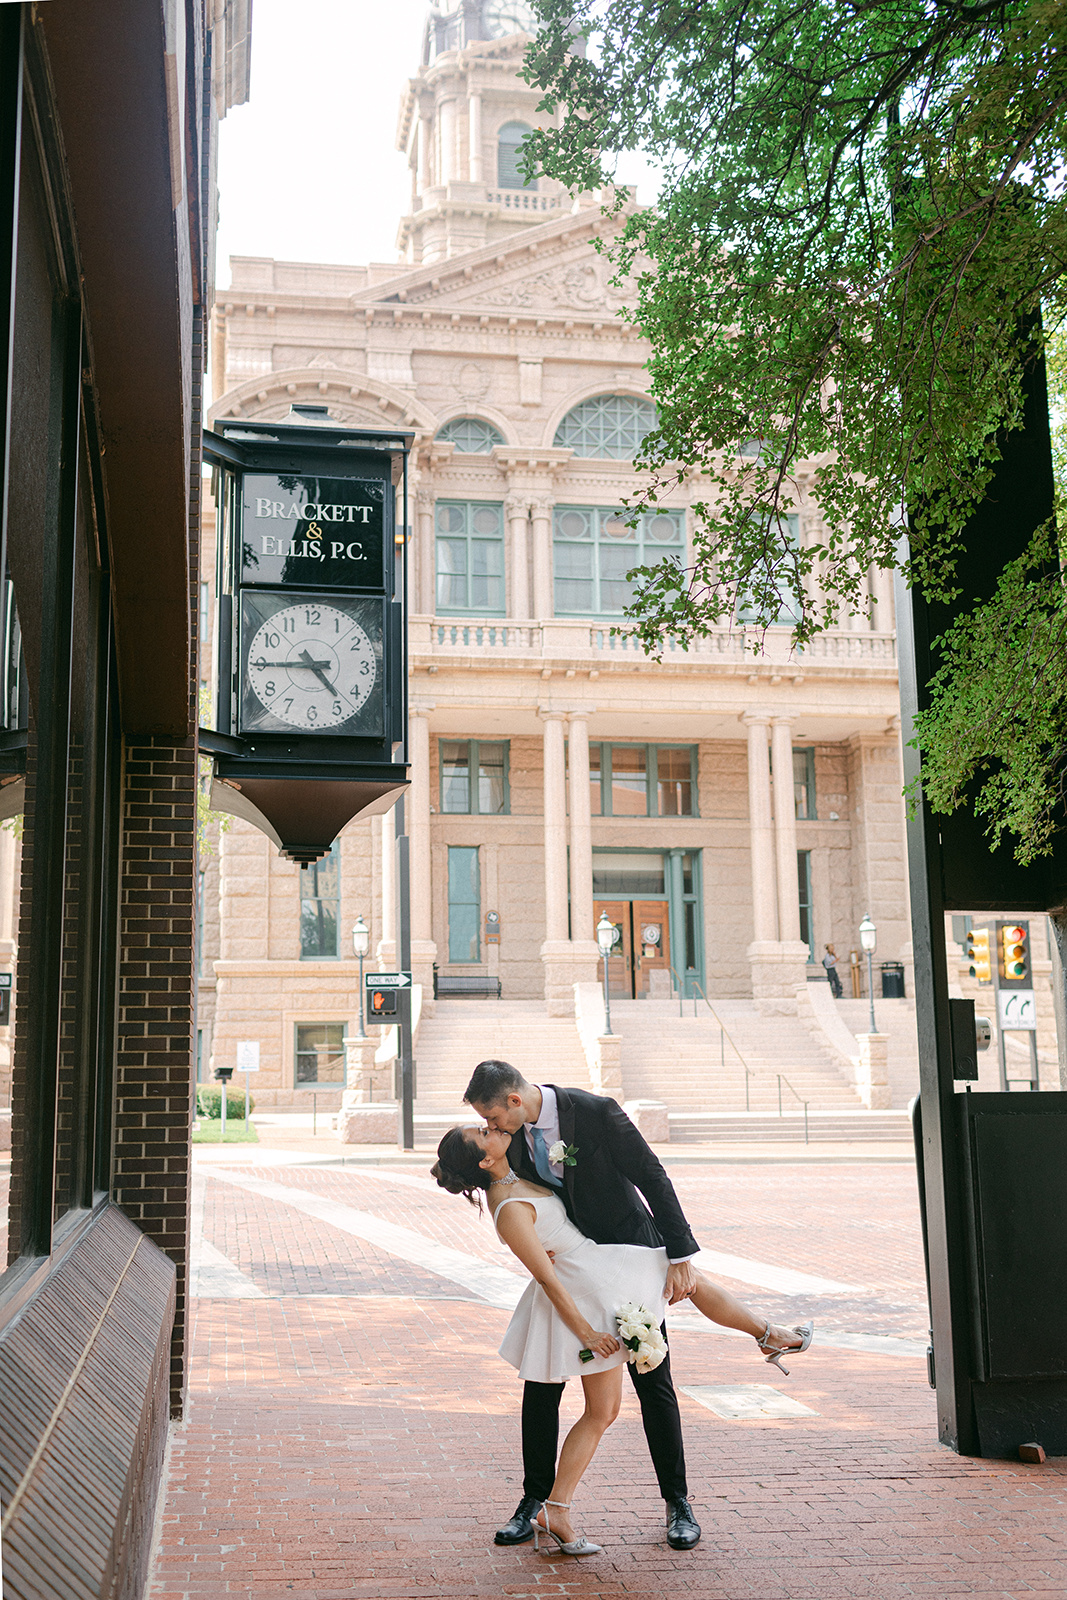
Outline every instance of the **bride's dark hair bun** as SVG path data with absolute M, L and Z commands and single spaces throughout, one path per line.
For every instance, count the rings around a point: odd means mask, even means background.
M 480 1148 L 467 1138 L 462 1127 L 454 1126 L 444 1136 L 438 1146 L 438 1160 L 430 1170 L 438 1185 L 451 1194 L 464 1196 L 473 1205 L 481 1211 L 481 1192 L 487 1190 L 492 1180 L 480 1164 L 484 1156 Z

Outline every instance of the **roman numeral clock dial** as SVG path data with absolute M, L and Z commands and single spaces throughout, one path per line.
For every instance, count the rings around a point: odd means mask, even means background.
M 242 628 L 245 671 L 242 698 L 242 725 L 246 731 L 284 727 L 307 733 L 374 733 L 380 720 L 381 632 L 374 625 L 375 604 L 357 600 L 303 598 L 281 606 L 262 621 L 257 607 L 246 597 Z

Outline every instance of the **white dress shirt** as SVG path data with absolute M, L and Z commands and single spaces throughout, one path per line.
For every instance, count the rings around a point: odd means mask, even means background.
M 525 1123 L 524 1132 L 527 1145 L 532 1161 L 534 1157 L 533 1127 L 537 1127 L 541 1132 L 549 1149 L 561 1138 L 557 1096 L 553 1087 L 546 1085 L 535 1085 L 541 1095 L 541 1110 L 535 1123 Z M 550 1161 L 549 1165 L 552 1176 L 562 1183 L 564 1178 L 564 1164 Z M 671 1265 L 695 1259 L 694 1254 L 676 1258 L 669 1258 Z

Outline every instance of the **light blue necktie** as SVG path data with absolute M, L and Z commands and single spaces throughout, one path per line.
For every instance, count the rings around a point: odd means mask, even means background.
M 551 1170 L 546 1142 L 543 1134 L 539 1127 L 535 1125 L 531 1127 L 535 1167 L 539 1176 L 546 1185 L 557 1190 L 563 1187 L 559 1180 L 552 1174 Z

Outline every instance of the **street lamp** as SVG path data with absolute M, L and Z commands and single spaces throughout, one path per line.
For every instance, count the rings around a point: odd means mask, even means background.
M 610 1015 L 608 960 L 616 938 L 616 929 L 603 912 L 596 928 L 597 942 L 603 959 L 604 971 L 605 1029 L 606 1036 L 612 1034 Z
M 352 931 L 353 950 L 359 961 L 359 1038 L 366 1038 L 364 1019 L 364 996 L 363 965 L 370 948 L 370 931 L 361 915 L 357 919 Z
M 873 1000 L 873 956 L 877 942 L 876 927 L 868 913 L 864 918 L 859 929 L 859 933 L 861 946 L 867 957 L 870 1016 L 870 1031 L 873 1035 L 877 1031 Z

